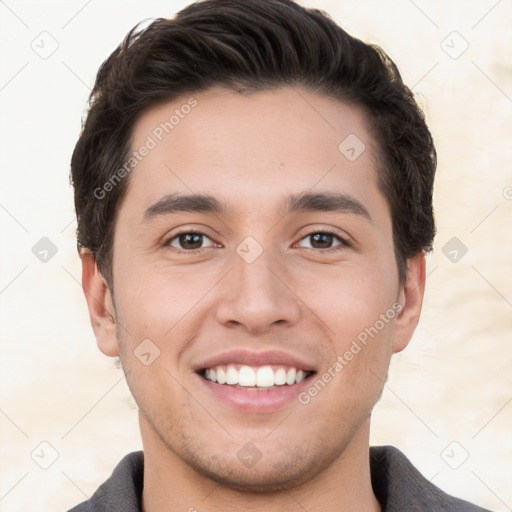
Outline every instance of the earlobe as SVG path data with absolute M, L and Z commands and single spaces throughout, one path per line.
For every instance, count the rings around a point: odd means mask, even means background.
M 419 321 L 423 300 L 425 285 L 425 253 L 422 251 L 415 256 L 407 261 L 407 274 L 405 282 L 402 286 L 400 292 L 399 301 L 403 306 L 397 317 L 395 325 L 395 335 L 393 343 L 393 354 L 402 351 L 410 341 Z
M 97 342 L 99 348 L 105 355 L 113 357 L 118 356 L 118 345 L 116 331 L 116 326 L 115 313 L 111 293 L 105 281 L 98 268 L 94 255 L 90 251 L 83 250 L 80 254 L 82 265 L 82 286 L 87 302 L 91 323 Z

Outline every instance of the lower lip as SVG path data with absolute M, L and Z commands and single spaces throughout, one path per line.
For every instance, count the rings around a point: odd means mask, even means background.
M 298 395 L 308 387 L 310 383 L 311 376 L 296 384 L 279 386 L 268 390 L 241 389 L 228 385 L 222 385 L 205 379 L 199 375 L 197 375 L 208 392 L 212 394 L 216 399 L 228 405 L 233 408 L 243 412 L 258 413 L 268 413 L 276 411 L 283 408 L 287 405 L 294 401 L 298 401 Z

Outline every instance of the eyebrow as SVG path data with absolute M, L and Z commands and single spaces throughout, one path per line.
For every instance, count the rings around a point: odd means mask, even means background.
M 212 196 L 200 194 L 184 195 L 171 194 L 163 197 L 146 210 L 143 217 L 143 222 L 146 222 L 156 217 L 174 213 L 183 212 L 218 213 L 224 212 L 225 208 Z
M 313 211 L 326 212 L 349 213 L 359 215 L 366 218 L 372 223 L 372 219 L 368 211 L 359 200 L 349 194 L 343 193 L 303 193 L 305 194 L 292 195 L 288 196 L 285 203 L 284 214 L 302 211 L 305 212 Z
M 290 195 L 286 197 L 282 211 L 283 216 L 294 212 L 329 212 L 350 213 L 362 216 L 372 221 L 370 214 L 360 201 L 347 193 L 304 193 Z M 189 212 L 222 214 L 226 212 L 226 207 L 213 196 L 201 194 L 182 195 L 172 194 L 163 197 L 145 211 L 142 222 L 147 222 L 157 217 L 180 212 Z

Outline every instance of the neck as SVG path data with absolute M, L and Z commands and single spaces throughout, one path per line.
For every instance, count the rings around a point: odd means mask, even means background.
M 352 439 L 345 449 L 328 468 L 305 483 L 280 491 L 274 491 L 270 493 L 246 493 L 223 486 L 200 474 L 183 461 L 165 445 L 144 417 L 139 413 L 144 452 L 144 487 L 142 501 L 142 512 L 217 512 L 221 510 L 228 512 L 243 510 L 249 512 L 276 510 L 284 512 L 295 512 L 300 509 L 310 512 L 381 512 L 381 508 L 373 493 L 371 483 L 369 461 L 369 420 Z

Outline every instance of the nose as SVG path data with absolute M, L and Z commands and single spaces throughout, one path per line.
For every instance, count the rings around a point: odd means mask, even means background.
M 265 333 L 279 325 L 285 327 L 297 324 L 301 316 L 301 304 L 299 298 L 294 294 L 291 279 L 283 265 L 269 255 L 269 251 L 264 251 L 256 260 L 249 263 L 235 253 L 233 260 L 234 267 L 223 284 L 223 288 L 219 294 L 221 298 L 217 307 L 216 314 L 218 322 L 228 327 L 240 328 L 253 335 Z

